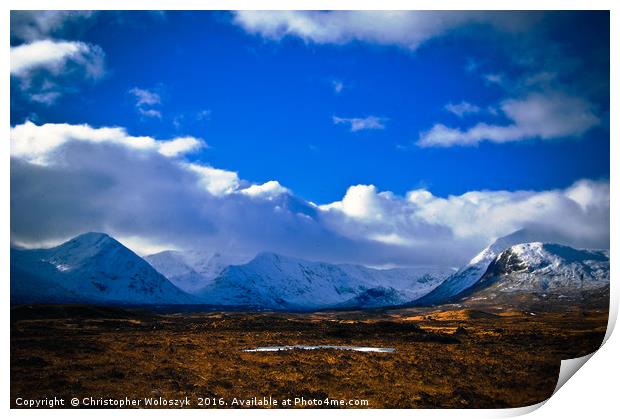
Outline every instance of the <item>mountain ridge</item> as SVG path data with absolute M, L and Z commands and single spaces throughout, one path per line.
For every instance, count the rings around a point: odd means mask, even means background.
M 258 309 L 291 310 L 353 309 L 444 304 L 469 298 L 490 299 L 499 292 L 504 297 L 510 293 L 543 293 L 550 289 L 566 294 L 601 288 L 609 284 L 609 250 L 576 249 L 562 244 L 537 241 L 523 242 L 543 235 L 523 229 L 493 242 L 455 273 L 451 268 L 431 267 L 379 269 L 349 264 L 334 264 L 291 257 L 271 252 L 261 252 L 245 263 L 222 266 L 231 257 L 215 252 L 193 251 L 189 253 L 167 251 L 142 258 L 105 233 L 85 233 L 55 247 L 47 249 L 11 249 L 11 302 L 87 302 L 113 304 L 189 304 Z M 172 274 L 173 280 L 157 270 L 158 257 L 162 257 L 165 268 Z
M 339 265 L 322 262 L 315 262 L 281 255 L 271 252 L 262 252 L 246 264 L 228 266 L 215 281 L 196 293 L 210 304 L 257 305 L 265 308 L 320 309 L 339 306 L 369 290 L 383 288 L 392 294 L 395 303 L 414 298 L 433 288 L 447 275 L 449 269 L 443 268 L 430 269 L 425 272 L 400 268 L 382 270 L 364 267 L 360 265 Z M 370 307 L 377 306 L 366 300 Z

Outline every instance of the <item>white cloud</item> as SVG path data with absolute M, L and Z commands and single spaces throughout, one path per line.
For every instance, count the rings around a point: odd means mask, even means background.
M 200 175 L 198 183 L 213 195 L 220 196 L 230 194 L 238 190 L 241 183 L 237 173 L 230 171 L 192 163 L 190 163 L 184 166 Z
M 159 110 L 151 109 L 146 109 L 139 107 L 138 108 L 138 112 L 142 115 L 147 117 L 160 118 L 163 116 Z
M 525 136 L 547 139 L 571 136 L 580 136 L 594 126 L 598 125 L 600 120 L 594 113 L 594 106 L 584 99 L 560 93 L 540 94 L 535 93 L 530 95 L 523 100 L 510 100 L 504 101 L 501 107 L 506 116 L 515 122 L 516 126 L 523 130 Z
M 267 250 L 306 255 L 309 250 L 326 253 L 316 258 L 329 259 L 328 245 L 316 247 L 317 242 L 339 247 L 353 255 L 350 243 L 324 229 L 314 218 L 316 207 L 287 193 L 282 185 L 273 181 L 253 187 L 234 172 L 170 156 L 167 147 L 160 147 L 162 142 L 146 136 L 129 136 L 123 128 L 92 128 L 87 125 L 49 124 L 37 126 L 29 122 L 12 128 L 11 135 L 11 220 L 12 242 L 28 246 L 58 242 L 85 231 L 104 231 L 144 250 L 165 244 L 178 248 L 208 248 L 237 253 L 249 253 Z M 178 139 L 174 144 L 186 144 Z
M 240 192 L 249 196 L 265 198 L 270 199 L 278 196 L 284 194 L 291 193 L 288 189 L 284 187 L 277 181 L 272 180 L 259 185 L 255 184 L 248 187 L 244 189 L 240 190 Z
M 375 129 L 385 129 L 385 124 L 386 118 L 378 117 L 372 115 L 364 118 L 345 118 L 334 116 L 332 118 L 334 124 L 345 124 L 350 126 L 350 131 L 353 132 L 364 130 Z
M 505 100 L 501 105 L 502 113 L 513 122 L 509 125 L 495 125 L 484 123 L 479 123 L 468 129 L 451 128 L 441 124 L 434 125 L 429 131 L 421 133 L 417 144 L 422 147 L 447 147 L 457 145 L 472 146 L 484 141 L 499 143 L 511 142 L 532 139 L 541 139 L 545 140 L 570 137 L 578 137 L 601 122 L 595 111 L 593 105 L 584 99 L 557 92 L 551 92 L 546 94 L 533 93 L 521 99 L 513 99 Z
M 131 89 L 130 88 L 129 92 L 136 100 L 135 106 L 139 113 L 144 116 L 149 117 L 161 118 L 162 116 L 161 111 L 160 111 L 152 107 L 161 104 L 161 98 L 159 94 L 153 91 L 152 91 L 135 87 Z
M 136 98 L 136 105 L 139 106 L 145 106 L 143 105 L 150 106 L 160 104 L 161 100 L 160 95 L 154 92 L 145 89 L 141 89 L 136 87 L 133 88 L 128 91 Z
M 159 141 L 158 150 L 162 155 L 172 157 L 179 155 L 188 153 L 206 147 L 206 144 L 201 140 L 195 138 L 195 137 L 188 136 L 186 137 L 178 137 L 172 140 L 164 141 Z
M 60 147 L 69 142 L 82 142 L 115 144 L 138 150 L 154 150 L 165 156 L 171 157 L 197 150 L 207 145 L 202 140 L 191 137 L 181 137 L 168 140 L 159 140 L 146 136 L 130 136 L 123 128 L 113 127 L 94 128 L 86 124 L 78 125 L 64 124 L 51 124 L 37 125 L 30 121 L 24 123 L 11 128 L 11 156 L 20 158 L 35 164 L 46 165 L 58 157 L 53 155 Z
M 50 105 L 56 102 L 60 98 L 62 94 L 57 91 L 47 91 L 49 92 L 34 93 L 30 95 L 30 100 L 47 105 Z
M 359 185 L 350 187 L 342 200 L 318 207 L 325 213 L 329 224 L 347 237 L 386 241 L 408 245 L 421 242 L 433 247 L 433 241 L 449 247 L 458 247 L 458 243 L 476 242 L 483 244 L 521 228 L 528 227 L 552 231 L 576 245 L 604 246 L 609 241 L 609 182 L 582 180 L 565 189 L 544 191 L 471 191 L 459 196 L 439 197 L 424 189 L 410 191 L 405 197 L 399 197 L 390 192 L 378 192 L 373 185 Z
M 457 104 L 450 103 L 445 106 L 446 110 L 458 116 L 458 117 L 462 117 L 468 114 L 474 114 L 478 113 L 482 110 L 477 106 L 465 101 L 463 101 Z
M 103 53 L 98 47 L 80 42 L 40 40 L 10 48 L 10 69 L 11 75 L 22 77 L 26 76 L 31 72 L 38 69 L 45 69 L 55 74 L 62 72 L 69 61 L 75 62 L 83 66 L 87 70 L 87 74 L 93 77 L 99 77 L 102 73 L 100 57 Z
M 566 190 L 566 196 L 578 204 L 584 212 L 601 205 L 601 197 L 604 197 L 603 205 L 609 205 L 609 183 L 603 182 L 579 181 L 574 184 Z
M 381 219 L 384 215 L 379 206 L 381 197 L 374 185 L 356 185 L 348 188 L 347 192 L 342 200 L 319 207 L 325 210 L 336 209 L 340 211 L 351 218 L 368 220 L 371 219 Z
M 97 81 L 105 75 L 105 55 L 100 47 L 82 42 L 64 41 L 39 40 L 10 48 L 10 75 L 18 80 L 20 89 L 29 100 L 47 105 L 51 105 L 67 91 L 74 90 L 77 83 L 86 80 Z
M 529 17 L 525 15 L 513 14 L 509 16 L 491 12 L 452 12 L 420 11 L 237 11 L 234 15 L 234 22 L 249 33 L 258 34 L 268 39 L 279 40 L 288 36 L 298 37 L 307 42 L 322 44 L 342 44 L 353 41 L 358 41 L 386 45 L 395 45 L 412 50 L 432 38 L 443 35 L 454 29 L 466 24 L 488 24 L 500 29 L 515 30 L 528 25 Z
M 53 124 L 37 125 L 27 122 L 11 128 L 11 242 L 29 246 L 55 243 L 86 231 L 103 231 L 121 239 L 140 252 L 166 247 L 210 249 L 237 254 L 248 254 L 268 250 L 308 259 L 376 265 L 461 264 L 495 238 L 524 227 L 557 231 L 579 247 L 609 247 L 609 182 L 583 180 L 566 189 L 543 191 L 472 191 L 459 196 L 439 197 L 424 189 L 412 190 L 405 197 L 368 185 L 353 185 L 340 201 L 318 206 L 299 197 L 275 180 L 253 185 L 235 172 L 183 159 L 184 153 L 194 150 L 197 143 L 189 136 L 164 141 L 145 136 L 131 136 L 121 127 L 93 128 L 87 125 Z

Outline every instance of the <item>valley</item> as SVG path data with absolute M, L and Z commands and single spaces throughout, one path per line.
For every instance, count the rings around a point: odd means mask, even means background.
M 141 398 L 145 397 L 190 398 L 195 408 L 198 397 L 229 401 L 235 398 L 365 399 L 369 408 L 492 408 L 525 406 L 539 402 L 550 396 L 556 384 L 561 359 L 581 356 L 596 350 L 602 341 L 607 325 L 606 301 L 593 299 L 581 306 L 567 305 L 556 311 L 535 313 L 502 307 L 449 305 L 431 308 L 295 313 L 273 312 L 206 312 L 160 313 L 145 309 L 114 308 L 86 305 L 21 305 L 11 307 L 11 397 L 43 398 L 52 395 L 63 397 Z M 393 352 L 361 352 L 326 348 L 313 350 L 299 349 L 269 352 L 245 352 L 253 348 L 280 345 L 310 345 L 394 348 Z

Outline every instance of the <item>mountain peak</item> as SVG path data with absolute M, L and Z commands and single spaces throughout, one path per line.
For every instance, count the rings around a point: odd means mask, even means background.
M 587 261 L 598 262 L 609 262 L 609 257 L 603 251 L 599 251 L 587 249 L 576 249 L 571 247 L 553 243 L 532 242 L 515 245 L 507 249 L 499 255 L 495 260 L 499 259 L 504 255 L 515 255 L 525 264 L 531 267 L 536 267 L 542 265 L 580 263 Z
M 442 301 L 446 301 L 473 286 L 479 281 L 486 271 L 489 266 L 499 254 L 516 245 L 527 243 L 564 243 L 565 241 L 560 235 L 550 231 L 540 231 L 523 228 L 515 231 L 508 235 L 499 238 L 492 243 L 471 259 L 469 263 L 445 280 L 441 285 L 418 301 L 419 304 L 435 304 Z
M 78 243 L 89 246 L 96 245 L 100 245 L 112 242 L 119 243 L 106 233 L 98 232 L 88 232 L 79 235 L 69 240 L 67 243 L 73 242 L 74 243 Z
M 531 292 L 560 293 L 565 296 L 574 293 L 579 293 L 586 289 L 601 288 L 609 283 L 609 257 L 604 251 L 577 249 L 567 246 L 551 243 L 532 242 L 519 244 L 510 247 L 498 255 L 489 266 L 486 272 L 474 287 L 467 291 L 468 295 L 484 293 L 485 299 L 495 298 L 498 292 L 512 293 L 518 291 Z
M 89 232 L 77 236 L 69 240 L 54 248 L 48 249 L 50 257 L 55 260 L 64 260 L 63 264 L 71 266 L 75 266 L 97 255 L 104 255 L 111 254 L 126 255 L 126 257 L 137 257 L 135 253 L 107 234 L 98 232 Z
M 133 253 L 132 251 L 128 249 L 112 237 L 104 233 L 96 232 L 88 232 L 79 235 L 49 250 L 57 254 L 65 254 L 70 255 L 74 258 L 88 257 L 108 250 L 117 249 Z
M 129 249 L 107 234 L 95 232 L 89 232 L 75 237 L 59 246 L 49 249 L 13 250 L 11 256 L 11 296 L 20 301 L 59 302 L 98 302 L 121 303 L 175 303 L 193 301 L 189 296 L 176 287 L 141 258 Z
M 517 244 L 528 243 L 555 243 L 566 246 L 575 247 L 575 243 L 573 243 L 564 235 L 558 232 L 550 230 L 534 230 L 526 228 L 522 228 L 507 235 L 499 238 L 487 248 L 498 254 L 504 250 Z

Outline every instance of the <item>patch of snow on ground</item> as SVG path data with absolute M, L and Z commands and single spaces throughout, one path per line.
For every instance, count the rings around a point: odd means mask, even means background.
M 273 352 L 291 350 L 299 349 L 308 350 L 332 349 L 335 350 L 347 350 L 361 352 L 369 352 L 392 353 L 396 351 L 394 348 L 366 347 L 349 346 L 327 345 L 290 345 L 286 346 L 277 346 L 261 347 L 243 350 L 243 352 Z

